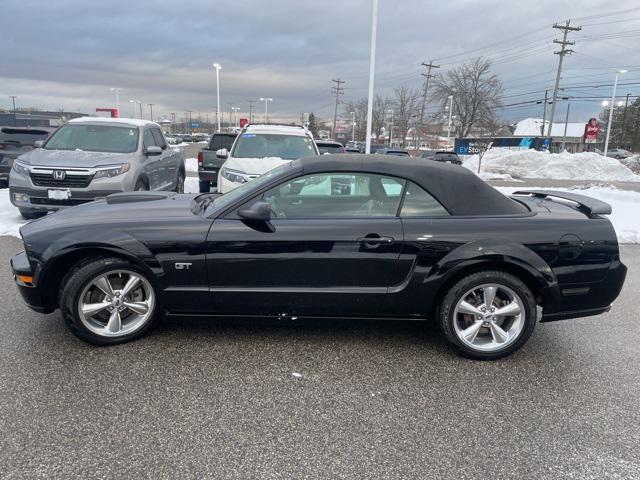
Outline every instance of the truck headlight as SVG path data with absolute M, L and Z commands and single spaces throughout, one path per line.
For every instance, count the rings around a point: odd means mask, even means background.
M 19 162 L 14 160 L 13 163 L 12 168 L 16 173 L 29 176 L 29 171 L 26 165 L 22 164 Z
M 249 181 L 249 178 L 245 172 L 227 169 L 228 168 L 222 168 L 221 173 L 222 177 L 231 182 L 236 183 L 245 183 Z
M 117 176 L 129 171 L 130 165 L 129 163 L 124 163 L 124 164 L 105 167 L 100 167 L 96 172 L 93 179 L 102 178 L 109 178 Z

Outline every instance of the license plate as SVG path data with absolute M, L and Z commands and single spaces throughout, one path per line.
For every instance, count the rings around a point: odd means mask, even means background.
M 48 192 L 48 197 L 49 199 L 58 200 L 68 200 L 70 197 L 70 192 L 68 189 L 64 190 L 58 189 L 49 189 Z

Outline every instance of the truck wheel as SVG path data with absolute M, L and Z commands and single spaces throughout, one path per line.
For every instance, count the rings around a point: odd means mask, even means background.
M 209 193 L 211 188 L 211 182 L 209 181 L 200 181 L 199 184 L 199 192 L 202 193 Z
M 481 360 L 493 360 L 507 356 L 519 349 L 526 342 L 533 332 L 537 319 L 536 301 L 530 289 L 517 277 L 502 271 L 489 270 L 471 274 L 463 278 L 451 287 L 442 300 L 439 310 L 439 320 L 442 331 L 457 352 L 466 357 Z
M 19 209 L 20 213 L 23 218 L 27 220 L 31 220 L 43 217 L 43 216 L 47 215 L 47 211 L 37 211 L 31 210 Z
M 185 176 L 183 172 L 179 171 L 177 180 L 176 185 L 175 192 L 179 193 L 180 194 L 184 193 Z
M 156 293 L 151 281 L 141 269 L 124 259 L 115 257 L 89 259 L 76 265 L 65 277 L 60 296 L 60 308 L 66 325 L 71 332 L 83 341 L 97 345 L 110 345 L 122 343 L 136 339 L 145 333 L 158 317 L 158 303 Z

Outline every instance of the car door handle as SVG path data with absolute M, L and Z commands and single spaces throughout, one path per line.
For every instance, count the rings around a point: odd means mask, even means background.
M 359 237 L 357 240 L 358 242 L 368 244 L 370 245 L 389 244 L 393 243 L 396 240 L 392 237 L 388 236 L 366 236 L 364 237 Z

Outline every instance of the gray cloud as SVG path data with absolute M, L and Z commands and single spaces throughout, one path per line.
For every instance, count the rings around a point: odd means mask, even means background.
M 347 79 L 344 101 L 366 95 L 368 63 L 371 1 L 367 0 L 311 2 L 270 0 L 220 1 L 119 1 L 99 2 L 83 0 L 47 1 L 4 0 L 0 20 L 2 35 L 2 62 L 0 66 L 0 106 L 8 106 L 8 95 L 18 95 L 20 105 L 89 110 L 114 103 L 109 87 L 122 87 L 122 110 L 127 113 L 129 97 L 156 104 L 155 111 L 165 113 L 192 110 L 211 114 L 215 107 L 215 76 L 211 65 L 214 60 L 223 64 L 222 89 L 224 109 L 229 101 L 246 110 L 246 99 L 267 96 L 275 98 L 270 108 L 277 117 L 297 117 L 301 111 L 314 111 L 327 116 L 331 111 L 330 79 L 341 76 Z M 494 69 L 506 83 L 507 104 L 536 95 L 514 96 L 527 91 L 539 91 L 552 82 L 557 59 L 553 54 L 551 23 L 572 17 L 610 11 L 610 2 L 591 0 L 581 2 L 545 0 L 531 3 L 500 1 L 459 0 L 445 3 L 414 0 L 380 0 L 376 91 L 389 94 L 394 86 L 404 83 L 417 86 L 421 82 L 419 62 L 434 58 L 439 59 L 443 70 L 475 55 L 489 55 L 495 64 Z M 615 65 L 640 66 L 640 57 L 631 44 L 613 50 L 610 44 L 589 39 L 577 39 L 576 55 L 567 59 L 566 82 L 604 82 L 612 78 Z M 582 34 L 636 29 L 640 21 L 640 11 L 611 18 L 628 22 L 586 27 Z M 572 107 L 575 117 L 587 115 L 598 109 L 597 102 L 584 100 Z M 502 116 L 510 118 L 539 113 L 533 106 L 506 108 Z M 634 0 L 616 2 L 615 11 L 636 6 Z M 494 47 L 470 53 L 473 49 L 495 43 Z M 512 39 L 531 30 L 530 35 Z M 611 90 L 599 89 L 603 96 Z M 446 58 L 464 52 L 470 52 L 453 58 Z

